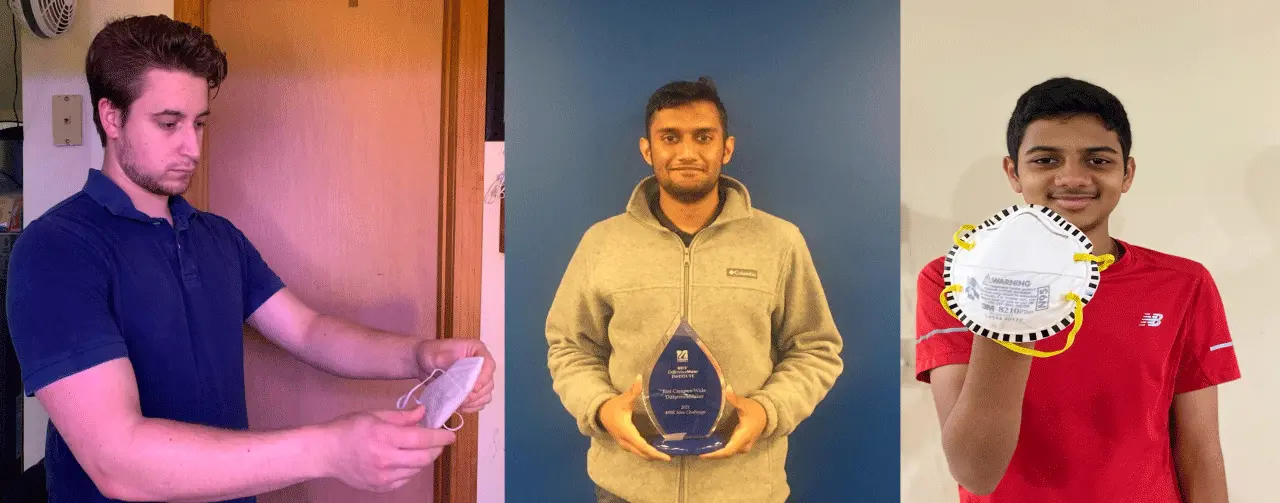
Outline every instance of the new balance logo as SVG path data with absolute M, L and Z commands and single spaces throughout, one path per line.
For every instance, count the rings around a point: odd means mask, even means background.
M 683 363 L 688 362 L 689 354 L 688 350 L 677 350 L 677 362 Z
M 1139 326 L 1156 327 L 1161 325 L 1163 317 L 1163 314 L 1159 313 L 1145 313 L 1140 321 Z

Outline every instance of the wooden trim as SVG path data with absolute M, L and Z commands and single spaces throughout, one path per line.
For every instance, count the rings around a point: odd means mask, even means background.
M 486 0 L 444 0 L 443 72 L 442 85 L 440 182 L 441 186 L 438 309 L 438 336 L 442 338 L 479 338 L 481 315 L 481 270 L 484 198 L 484 164 L 487 61 L 486 57 L 488 4 Z M 477 499 L 478 432 L 476 428 L 459 429 L 456 443 L 445 450 L 435 464 L 434 502 L 447 503 L 473 502 Z M 474 416 L 469 422 L 476 424 Z
M 201 158 L 199 167 L 193 174 L 188 190 L 182 195 L 192 206 L 200 210 L 206 211 L 210 210 L 209 182 L 210 168 L 208 144 L 208 130 L 206 130 L 201 146 Z M 174 0 L 173 19 L 191 24 L 207 31 L 208 27 L 208 0 Z
M 203 29 L 207 28 L 207 14 L 208 0 L 174 0 L 174 5 L 173 9 L 174 15 L 173 19 L 191 24 Z

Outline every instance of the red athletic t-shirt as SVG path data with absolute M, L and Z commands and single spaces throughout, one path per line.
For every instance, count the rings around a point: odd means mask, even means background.
M 1098 290 L 1084 310 L 1084 323 L 1071 348 L 1053 357 L 1033 359 L 1024 400 L 1020 437 L 1009 467 L 993 494 L 979 497 L 959 488 L 962 503 L 1036 502 L 1040 503 L 1119 502 L 1180 503 L 1171 442 L 1170 413 L 1173 396 L 1238 379 L 1240 374 L 1220 295 L 1209 272 L 1200 263 L 1121 242 L 1126 253 L 1102 274 Z M 940 257 L 922 270 L 918 282 L 916 373 L 919 380 L 928 383 L 928 371 L 939 366 L 968 363 L 973 335 L 939 305 L 944 261 Z M 1065 344 L 1065 331 L 1038 344 L 1036 350 L 1057 350 Z

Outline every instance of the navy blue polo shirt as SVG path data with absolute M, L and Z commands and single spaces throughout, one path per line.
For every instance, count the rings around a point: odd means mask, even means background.
M 284 285 L 244 235 L 227 219 L 195 209 L 180 196 L 169 199 L 173 222 L 150 217 L 136 209 L 126 194 L 100 171 L 91 168 L 85 187 L 31 223 L 19 236 L 11 253 L 7 294 L 8 321 L 27 396 L 53 382 L 112 359 L 128 358 L 135 372 L 143 416 L 237 430 L 248 428 L 244 381 L 243 322 Z M 45 462 L 51 503 L 106 501 L 74 457 L 53 423 L 48 426 Z

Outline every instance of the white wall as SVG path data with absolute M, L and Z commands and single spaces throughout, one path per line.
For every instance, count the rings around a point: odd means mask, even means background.
M 25 133 L 24 150 L 24 225 L 81 188 L 89 168 L 101 168 L 102 148 L 92 120 L 88 87 L 84 72 L 84 58 L 93 36 L 108 22 L 119 17 L 136 14 L 158 14 L 173 15 L 173 0 L 125 0 L 95 1 L 77 1 L 76 18 L 70 32 L 53 39 L 40 39 L 21 28 L 22 103 Z M 59 94 L 77 94 L 84 97 L 83 144 L 79 146 L 54 146 L 51 126 L 52 96 Z M 27 398 L 25 402 L 24 441 L 25 445 L 24 460 L 27 468 L 43 458 L 47 415 L 34 398 Z
M 1275 502 L 1273 467 L 1280 464 L 1280 431 L 1272 426 L 1280 419 L 1275 389 L 1280 382 L 1280 368 L 1271 363 L 1280 350 L 1275 331 L 1280 319 L 1273 292 L 1280 279 L 1280 207 L 1273 203 L 1280 175 L 1280 73 L 1274 54 L 1280 53 L 1280 1 L 1242 0 L 1225 5 L 1197 1 L 1141 2 L 1078 1 L 1071 4 L 993 0 L 958 2 L 904 0 L 902 7 L 902 117 L 903 283 L 902 336 L 904 352 L 913 348 L 916 274 L 929 260 L 947 252 L 951 234 L 963 223 L 975 223 L 1002 206 L 1020 201 L 1000 174 L 1006 123 L 1018 96 L 1034 83 L 1062 74 L 1092 81 L 1114 92 L 1127 107 L 1133 127 L 1138 176 L 1113 216 L 1112 233 L 1131 242 L 1200 261 L 1213 273 L 1221 289 L 1244 378 L 1221 387 L 1221 427 L 1232 502 Z M 907 369 L 902 390 L 902 495 L 905 502 L 956 502 L 958 497 L 940 450 L 937 420 L 928 388 L 912 383 Z M 903 352 L 906 365 L 912 365 L 913 354 Z
M 505 327 L 505 255 L 498 252 L 499 218 L 499 200 L 485 206 L 483 228 L 481 339 L 491 351 L 497 364 L 494 379 L 493 401 L 479 414 L 477 503 L 501 503 L 505 501 L 504 485 L 505 463 L 504 423 L 505 419 L 504 349 Z M 486 142 L 484 179 L 486 188 L 491 187 L 497 176 L 505 170 L 504 142 Z

